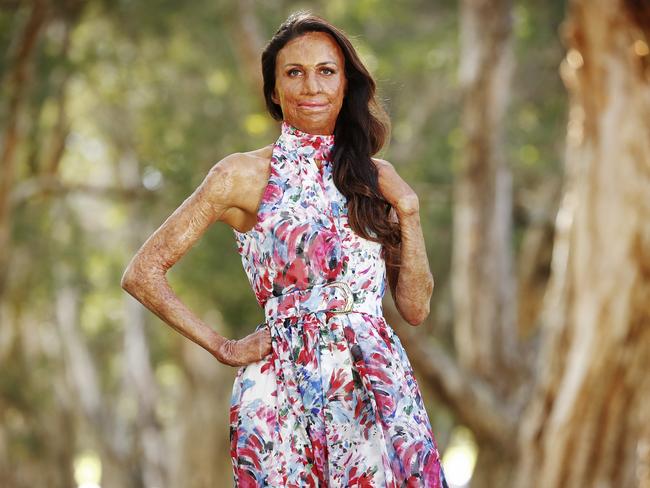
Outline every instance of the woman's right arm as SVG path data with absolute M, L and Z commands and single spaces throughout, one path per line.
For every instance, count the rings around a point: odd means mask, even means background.
M 211 224 L 225 218 L 229 211 L 238 211 L 236 199 L 248 190 L 246 180 L 238 169 L 242 167 L 240 159 L 244 155 L 232 155 L 219 162 L 213 167 L 200 185 L 147 240 L 137 252 L 124 272 L 121 283 L 124 289 L 175 330 L 213 354 L 220 362 L 233 366 L 239 366 L 258 361 L 271 351 L 270 333 L 265 327 L 240 340 L 229 340 L 218 334 L 191 311 L 178 297 L 167 282 L 166 273 L 199 239 Z

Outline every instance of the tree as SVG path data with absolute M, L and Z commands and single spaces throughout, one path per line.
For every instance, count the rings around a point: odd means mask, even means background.
M 458 362 L 433 344 L 423 345 L 406 333 L 410 355 L 425 379 L 477 437 L 480 451 L 488 450 L 488 460 L 499 447 L 495 465 L 481 465 L 481 451 L 472 487 L 505 486 L 540 488 L 650 486 L 650 379 L 650 199 L 650 60 L 648 42 L 650 35 L 650 7 L 645 1 L 572 1 L 563 30 L 567 53 L 560 70 L 571 99 L 566 144 L 566 174 L 560 209 L 556 218 L 550 281 L 545 294 L 539 326 L 530 343 L 519 342 L 507 314 L 498 316 L 499 294 L 509 289 L 510 272 L 500 273 L 503 251 L 487 246 L 508 221 L 495 219 L 500 199 L 508 197 L 494 191 L 498 171 L 497 146 L 491 143 L 499 135 L 499 115 L 508 96 L 495 97 L 494 74 L 502 62 L 493 39 L 504 39 L 506 30 L 494 27 L 505 22 L 504 2 L 466 1 L 462 11 L 473 35 L 491 44 L 489 62 L 480 63 L 482 49 L 468 55 L 474 62 L 473 79 L 484 83 L 476 93 L 466 90 L 465 113 L 474 117 L 466 120 L 465 162 L 475 162 L 474 166 L 461 165 L 459 185 L 474 190 L 457 192 L 456 238 L 470 242 L 456 243 L 455 299 L 464 309 L 454 317 Z M 516 349 L 512 357 L 529 376 L 513 375 L 495 341 Z M 534 351 L 528 361 L 516 361 L 526 351 Z M 502 443 L 503 429 L 510 445 Z M 507 238 L 497 244 L 509 248 Z M 500 12 L 498 21 L 490 14 Z M 487 301 L 487 313 L 480 307 Z M 473 268 L 466 263 L 473 257 Z
M 521 427 L 520 460 L 517 486 L 541 487 L 619 487 L 650 486 L 650 377 L 650 118 L 650 59 L 647 48 L 650 37 L 650 6 L 643 1 L 573 0 L 564 30 L 568 52 L 560 71 L 571 97 L 566 156 L 566 182 L 556 226 L 551 282 L 546 297 L 542 344 L 538 361 L 537 382 Z
M 460 12 L 460 62 L 459 75 L 463 97 L 462 123 L 465 145 L 455 182 L 452 284 L 454 308 L 454 335 L 457 355 L 460 365 L 491 385 L 496 394 L 505 399 L 511 398 L 517 384 L 514 373 L 516 366 L 514 354 L 517 350 L 515 292 L 511 238 L 512 232 L 512 178 L 504 150 L 505 117 L 510 97 L 513 62 L 510 0 L 463 0 Z M 474 484 L 479 487 L 503 486 L 511 469 L 509 452 L 504 444 L 491 437 L 479 436 L 480 445 Z M 507 435 L 509 425 L 505 422 L 501 429 Z

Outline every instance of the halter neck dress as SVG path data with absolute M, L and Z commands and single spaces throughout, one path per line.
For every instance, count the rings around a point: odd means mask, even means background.
M 264 359 L 239 368 L 233 387 L 230 408 L 230 443 L 235 485 L 239 487 L 445 487 L 439 456 L 422 398 L 406 354 L 396 334 L 382 317 L 382 298 L 386 288 L 385 265 L 380 244 L 357 236 L 348 223 L 346 199 L 333 183 L 331 158 L 335 137 L 303 133 L 285 122 L 272 153 L 269 178 L 254 227 L 244 234 L 234 230 L 239 255 L 258 302 L 265 311 L 266 322 L 257 326 L 270 328 L 273 349 Z

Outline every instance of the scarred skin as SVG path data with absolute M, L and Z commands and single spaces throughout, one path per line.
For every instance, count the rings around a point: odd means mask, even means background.
M 379 190 L 387 201 L 392 205 L 394 210 L 392 214 L 393 220 L 398 222 L 401 232 L 401 243 L 398 254 L 388 255 L 387 278 L 396 306 L 401 316 L 411 325 L 419 325 L 428 317 L 430 310 L 430 300 L 434 286 L 433 276 L 430 271 L 419 213 L 419 201 L 417 195 L 409 185 L 398 175 L 393 165 L 384 160 L 374 159 L 379 171 Z
M 187 253 L 213 223 L 222 222 L 243 233 L 254 226 L 263 191 L 270 175 L 271 145 L 251 152 L 232 154 L 215 164 L 200 185 L 146 241 L 131 260 L 122 277 L 122 287 L 165 322 L 180 333 L 208 351 L 219 361 L 230 366 L 243 366 L 260 360 L 272 351 L 270 332 L 266 326 L 239 340 L 228 339 L 220 335 L 198 317 L 182 302 L 169 285 L 166 272 Z M 308 33 L 290 42 L 279 52 L 276 65 L 276 88 L 274 99 L 282 107 L 285 120 L 298 129 L 315 134 L 332 134 L 345 92 L 344 58 L 337 44 L 325 33 Z M 388 257 L 391 262 L 400 264 L 399 269 L 390 266 L 387 279 L 400 314 L 412 325 L 420 324 L 429 313 L 429 303 L 433 288 L 433 280 L 429 269 L 419 217 L 418 196 L 387 161 L 376 159 L 379 172 L 379 188 L 386 200 L 393 205 L 402 233 L 402 243 L 399 253 Z

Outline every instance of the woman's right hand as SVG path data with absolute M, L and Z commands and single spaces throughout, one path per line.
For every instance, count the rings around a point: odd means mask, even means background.
M 236 367 L 243 366 L 259 361 L 271 352 L 271 334 L 268 326 L 263 326 L 262 328 L 239 340 L 231 339 L 227 340 L 220 345 L 214 355 L 220 362 L 227 365 Z

